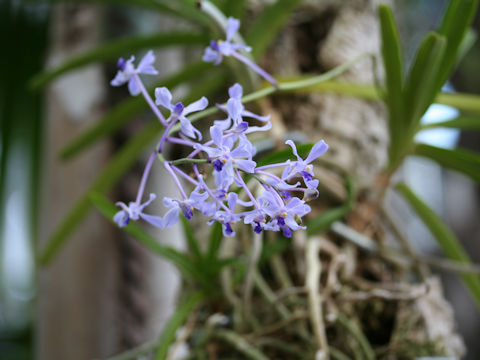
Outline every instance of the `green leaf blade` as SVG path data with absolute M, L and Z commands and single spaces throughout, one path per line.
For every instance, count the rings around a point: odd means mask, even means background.
M 293 10 L 300 4 L 301 0 L 278 0 L 268 7 L 258 16 L 250 27 L 248 32 L 245 37 L 247 44 L 252 47 L 252 55 L 254 59 L 258 59 L 262 56 L 274 39 L 278 32 L 289 18 Z
M 386 76 L 387 100 L 390 110 L 391 115 L 398 116 L 401 120 L 404 106 L 402 94 L 403 82 L 403 66 L 401 49 L 398 31 L 392 11 L 387 5 L 380 5 L 379 10 L 382 44 L 382 55 Z
M 405 118 L 407 127 L 413 132 L 419 124 L 421 118 L 425 112 L 432 103 L 440 90 L 441 84 L 439 84 L 438 79 L 441 64 L 446 48 L 446 39 L 434 33 L 430 33 L 425 38 L 419 48 L 406 82 L 404 91 L 405 101 L 405 107 L 409 110 Z
M 462 149 L 445 149 L 425 144 L 416 144 L 413 155 L 425 157 L 430 159 L 436 162 L 443 167 L 460 172 L 468 176 L 478 183 L 480 183 L 480 154 Z
M 149 250 L 155 254 L 160 256 L 170 261 L 174 264 L 184 273 L 191 276 L 196 274 L 196 270 L 190 261 L 187 255 L 171 247 L 159 244 L 155 239 L 133 222 L 130 222 L 123 230 L 138 241 Z M 89 199 L 95 206 L 110 222 L 114 224 L 113 217 L 118 210 L 118 207 L 111 203 L 107 198 L 100 194 L 95 192 L 89 193 Z
M 146 49 L 156 49 L 170 46 L 189 45 L 202 45 L 208 43 L 208 37 L 202 34 L 183 31 L 177 31 L 175 32 L 163 33 L 151 35 L 146 35 L 124 38 L 106 43 L 92 50 L 83 53 L 66 61 L 62 64 L 53 69 L 40 73 L 31 80 L 31 87 L 35 89 L 43 86 L 55 79 L 61 75 L 71 71 L 93 63 L 115 59 L 121 56 L 125 56 L 132 53 Z
M 396 188 L 412 207 L 419 216 L 434 236 L 447 257 L 453 260 L 467 264 L 471 264 L 469 257 L 455 236 L 451 231 L 437 215 L 421 200 L 415 195 L 409 187 L 402 183 L 396 186 Z M 480 309 L 480 280 L 477 275 L 469 274 L 464 274 L 462 278 L 476 302 L 479 309 Z
M 420 130 L 425 130 L 437 128 L 452 128 L 464 130 L 475 130 L 480 131 L 480 116 L 470 116 L 462 115 L 451 120 L 443 121 L 434 123 L 424 124 Z
M 52 234 L 43 250 L 39 256 L 39 264 L 44 266 L 50 262 L 64 244 L 73 230 L 78 227 L 91 209 L 91 205 L 88 194 L 91 192 L 103 192 L 108 191 L 133 164 L 143 150 L 155 140 L 160 132 L 161 127 L 158 122 L 153 122 L 148 125 L 119 151 L 97 177 L 90 187 L 86 194 L 82 195 Z
M 186 238 L 189 251 L 191 252 L 195 259 L 199 260 L 203 260 L 203 256 L 199 247 L 198 242 L 195 236 L 194 232 L 190 223 L 184 216 L 180 216 L 184 231 L 184 233 Z
M 170 318 L 164 328 L 161 337 L 160 337 L 155 355 L 155 360 L 163 360 L 167 358 L 168 352 L 171 344 L 175 339 L 177 330 L 179 329 L 182 324 L 184 324 L 188 317 L 191 313 L 199 304 L 203 299 L 203 294 L 199 292 L 195 292 L 197 293 L 190 294 L 183 303 L 178 306 L 174 314 Z
M 439 82 L 438 86 L 442 86 L 448 79 L 458 59 L 459 51 L 463 42 L 468 35 L 468 32 L 478 6 L 478 0 L 451 0 L 448 6 L 439 29 L 438 33 L 446 37 L 447 43 L 445 54 L 442 60 L 438 82 Z

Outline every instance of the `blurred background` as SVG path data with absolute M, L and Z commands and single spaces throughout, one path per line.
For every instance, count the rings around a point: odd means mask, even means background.
M 52 16 L 58 6 L 71 7 L 73 17 L 76 5 L 34 1 L 2 0 L 0 4 L 0 34 L 3 52 L 0 58 L 0 135 L 0 359 L 34 359 L 34 334 L 38 317 L 37 276 L 35 262 L 35 255 L 40 233 L 53 227 L 41 228 L 56 211 L 61 213 L 71 203 L 63 198 L 65 190 L 60 188 L 65 181 L 78 182 L 79 194 L 85 186 L 69 169 L 49 174 L 56 179 L 57 192 L 47 191 L 49 198 L 45 199 L 45 172 L 54 169 L 46 159 L 46 145 L 58 150 L 60 146 L 51 146 L 56 142 L 64 143 L 78 125 L 83 128 L 82 117 L 92 117 L 109 107 L 121 95 L 107 86 L 115 71 L 114 62 L 92 68 L 80 74 L 80 80 L 95 78 L 95 85 L 81 89 L 70 89 L 68 84 L 78 84 L 78 79 L 54 84 L 66 93 L 68 89 L 74 90 L 69 94 L 72 109 L 70 114 L 54 114 L 55 107 L 46 108 L 50 89 L 31 90 L 31 79 L 46 67 L 60 62 L 72 54 L 107 40 L 129 35 L 147 33 L 176 24 L 176 20 L 159 17 L 147 10 L 142 10 L 125 5 L 97 4 L 84 5 L 92 8 L 90 17 L 78 20 L 78 33 L 69 34 L 80 46 L 62 43 L 62 16 Z M 475 263 L 480 263 L 480 192 L 473 181 L 459 174 L 444 170 L 428 160 L 410 159 L 401 170 L 408 184 L 448 222 Z M 396 1 L 395 12 L 400 25 L 405 52 L 410 59 L 426 31 L 435 27 L 446 1 L 442 0 Z M 453 306 L 458 328 L 465 340 L 468 351 L 467 359 L 480 359 L 480 316 L 472 300 L 456 275 L 442 271 L 446 296 Z M 445 91 L 480 94 L 480 45 L 478 39 L 446 86 Z M 463 132 L 442 129 L 429 131 L 421 134 L 423 141 L 442 147 L 452 148 L 459 144 L 472 151 L 480 151 L 480 137 L 478 132 Z M 408 215 L 408 211 L 402 208 L 405 213 L 409 235 L 416 239 L 415 244 L 423 254 L 440 254 L 438 247 L 420 221 Z M 87 157 L 93 174 L 103 165 L 102 160 L 128 135 L 128 131 L 117 135 L 111 143 L 94 149 Z M 456 110 L 445 106 L 434 105 L 427 114 L 424 121 L 442 121 L 456 116 Z M 73 119 L 74 125 L 47 132 L 47 120 L 49 116 L 67 116 Z M 111 230 L 98 230 L 95 220 L 91 220 L 96 231 L 95 236 L 101 237 Z M 103 281 L 118 280 L 108 267 Z M 475 30 L 480 32 L 480 17 L 475 17 Z M 51 204 L 39 212 L 41 200 Z M 127 246 L 121 251 L 134 252 L 136 249 Z M 168 64 L 160 71 L 168 75 Z M 170 54 L 172 63 L 176 62 L 175 54 Z M 122 187 L 130 188 L 127 179 Z M 97 275 L 87 273 L 86 279 Z M 68 10 L 62 13 L 68 17 Z

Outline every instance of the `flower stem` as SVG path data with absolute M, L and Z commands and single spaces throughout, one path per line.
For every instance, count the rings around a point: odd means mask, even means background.
M 164 117 L 161 113 L 160 111 L 153 101 L 145 87 L 139 76 L 136 73 L 133 75 L 136 80 L 145 99 L 154 113 L 162 124 L 166 127 L 167 127 L 167 123 Z
M 181 194 L 185 201 L 188 198 L 176 174 L 175 173 L 172 169 L 170 165 L 167 161 L 164 161 L 164 165 L 167 170 L 172 176 Z
M 146 183 L 147 180 L 157 152 L 153 152 L 150 156 L 147 162 L 141 181 L 138 191 L 136 200 L 136 204 L 139 206 L 143 195 Z

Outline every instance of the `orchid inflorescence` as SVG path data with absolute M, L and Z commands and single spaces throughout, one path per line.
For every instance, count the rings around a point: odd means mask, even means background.
M 131 95 L 142 94 L 165 129 L 158 145 L 147 162 L 138 191 L 136 201 L 128 204 L 117 202 L 121 210 L 115 214 L 114 221 L 121 227 L 126 226 L 130 220 L 142 219 L 159 228 L 169 227 L 177 223 L 181 212 L 187 220 L 191 220 L 196 209 L 209 219 L 208 224 L 221 223 L 224 236 L 235 236 L 233 225 L 239 221 L 250 225 L 257 234 L 265 230 L 280 231 L 289 238 L 294 230 L 305 229 L 300 220 L 312 209 L 304 202 L 317 196 L 318 180 L 314 179 L 312 162 L 327 151 L 328 145 L 322 140 L 314 145 L 306 159 L 299 157 L 295 144 L 291 140 L 287 141 L 297 159 L 258 167 L 253 158 L 257 150 L 247 138 L 250 133 L 269 130 L 271 126 L 270 117 L 257 115 L 245 109 L 242 100 L 243 88 L 237 83 L 229 88 L 229 98 L 225 105 L 216 105 L 228 115 L 225 119 L 215 121 L 210 128 L 210 139 L 202 143 L 202 134 L 187 117 L 191 113 L 203 110 L 209 105 L 205 96 L 185 107 L 181 102 L 172 103 L 173 96 L 166 87 L 155 88 L 155 102 L 151 99 L 138 74 L 158 74 L 153 65 L 155 58 L 150 50 L 135 69 L 132 56 L 128 61 L 120 59 L 118 63 L 119 71 L 110 84 L 117 86 L 127 83 Z M 179 189 L 179 198 L 164 197 L 163 204 L 169 209 L 163 217 L 147 214 L 143 210 L 157 197 L 151 193 L 147 201 L 142 203 L 146 183 L 154 160 L 159 158 Z M 238 58 L 236 50 L 247 47 L 232 43 L 233 35 L 239 28 L 239 21 L 230 17 L 228 21 L 226 42 L 212 42 L 205 52 L 203 60 L 221 62 L 223 56 L 233 55 Z M 167 161 L 163 154 L 165 143 L 177 144 L 190 148 L 190 154 L 185 158 Z M 245 182 L 247 176 L 259 182 L 261 191 L 255 196 Z M 271 76 L 254 64 L 253 69 L 269 81 L 276 84 Z M 189 193 L 179 179 L 185 179 L 194 189 Z M 164 117 L 157 106 L 161 106 L 170 112 L 168 118 Z M 251 126 L 247 119 L 262 122 L 263 126 Z M 181 164 L 191 166 L 189 174 L 180 168 Z M 239 189 L 246 193 L 245 200 L 241 200 L 238 195 Z M 180 130 L 176 134 L 171 129 L 180 122 Z M 207 174 L 212 174 L 214 187 L 207 178 Z M 303 193 L 302 199 L 293 195 Z M 283 170 L 276 174 L 272 170 Z

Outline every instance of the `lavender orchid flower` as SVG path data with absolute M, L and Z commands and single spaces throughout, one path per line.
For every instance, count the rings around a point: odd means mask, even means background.
M 230 192 L 227 197 L 227 203 L 228 207 L 224 207 L 224 210 L 219 210 L 214 214 L 212 218 L 208 223 L 211 224 L 216 221 L 222 224 L 223 234 L 224 236 L 229 237 L 235 236 L 235 232 L 232 227 L 235 223 L 241 220 L 240 214 L 235 214 L 234 209 L 238 200 L 238 196 L 235 192 Z
M 193 213 L 194 209 L 203 210 L 204 206 L 201 205 L 208 199 L 209 195 L 206 193 L 200 193 L 200 189 L 197 187 L 191 194 L 189 198 L 184 200 L 173 199 L 168 197 L 164 197 L 163 202 L 164 206 L 172 208 L 165 214 L 163 220 L 162 227 L 169 227 L 175 225 L 179 220 L 179 214 L 181 210 L 187 220 L 191 220 L 193 217 Z
M 140 217 L 154 226 L 161 228 L 163 227 L 163 222 L 161 217 L 150 215 L 143 213 L 143 209 L 147 206 L 156 198 L 156 194 L 150 194 L 149 200 L 148 200 L 142 204 L 138 204 L 137 202 L 130 202 L 128 206 L 122 202 L 118 202 L 115 204 L 123 209 L 115 214 L 113 220 L 117 223 L 119 227 L 123 227 L 129 224 L 130 220 L 139 220 Z
M 172 93 L 165 87 L 155 89 L 156 105 L 162 106 L 171 111 L 170 117 L 166 121 L 171 128 L 178 119 L 180 121 L 182 133 L 189 137 L 194 138 L 202 139 L 200 131 L 198 131 L 186 117 L 188 115 L 193 112 L 204 110 L 208 105 L 208 100 L 204 97 L 185 107 L 180 101 L 174 105 L 172 103 Z
M 287 140 L 286 144 L 290 146 L 292 149 L 293 154 L 297 157 L 297 161 L 293 161 L 288 164 L 284 171 L 282 175 L 282 180 L 288 180 L 295 176 L 299 174 L 304 178 L 305 183 L 309 189 L 316 189 L 318 186 L 318 180 L 314 179 L 313 167 L 314 166 L 310 164 L 316 159 L 325 153 L 328 149 L 328 145 L 322 140 L 321 140 L 314 145 L 306 159 L 304 160 L 299 156 L 297 151 L 296 146 L 291 140 Z
M 268 214 L 272 220 L 270 223 L 265 225 L 265 229 L 277 231 L 280 227 L 285 237 L 291 237 L 291 230 L 305 229 L 306 227 L 298 225 L 294 217 L 302 217 L 311 211 L 310 207 L 301 200 L 293 196 L 286 204 L 284 201 L 275 191 L 266 191 L 259 199 L 262 206 L 266 214 Z
M 273 77 L 248 58 L 238 52 L 240 50 L 251 51 L 250 47 L 245 45 L 233 43 L 233 38 L 240 28 L 240 21 L 230 16 L 227 21 L 226 34 L 226 41 L 221 40 L 217 41 L 212 40 L 209 47 L 206 48 L 202 59 L 207 62 L 212 62 L 216 65 L 218 65 L 222 62 L 223 56 L 233 56 L 246 65 L 266 80 L 276 87 L 279 85 Z
M 222 128 L 222 130 L 226 130 L 230 128 L 234 131 L 247 134 L 251 132 L 260 131 L 265 131 L 271 129 L 271 124 L 269 121 L 271 115 L 263 116 L 257 115 L 245 109 L 242 103 L 243 89 L 240 84 L 237 83 L 229 88 L 229 99 L 226 106 L 222 105 L 216 105 L 222 110 L 228 113 L 228 118 L 224 120 L 216 120 L 214 123 Z M 243 119 L 245 117 L 255 119 L 262 122 L 268 123 L 262 127 L 249 127 L 245 125 Z
M 234 141 L 230 138 L 225 137 L 222 130 L 219 126 L 214 125 L 210 129 L 211 137 L 216 147 L 212 147 L 203 145 L 199 145 L 196 147 L 207 153 L 213 164 L 215 181 L 216 185 L 222 189 L 226 189 L 234 182 L 234 166 L 239 168 L 248 173 L 252 173 L 255 168 L 256 164 L 252 159 L 252 151 L 253 145 L 247 140 L 240 139 L 236 148 L 234 148 Z
M 137 74 L 143 74 L 156 75 L 158 74 L 157 70 L 152 66 L 155 61 L 155 57 L 150 49 L 141 60 L 137 68 L 134 67 L 133 62 L 136 58 L 132 55 L 128 61 L 122 58 L 119 59 L 117 65 L 119 69 L 116 75 L 110 84 L 113 86 L 120 86 L 128 82 L 128 88 L 131 95 L 134 96 L 138 95 L 141 91 L 141 87 L 143 86 L 140 82 Z

